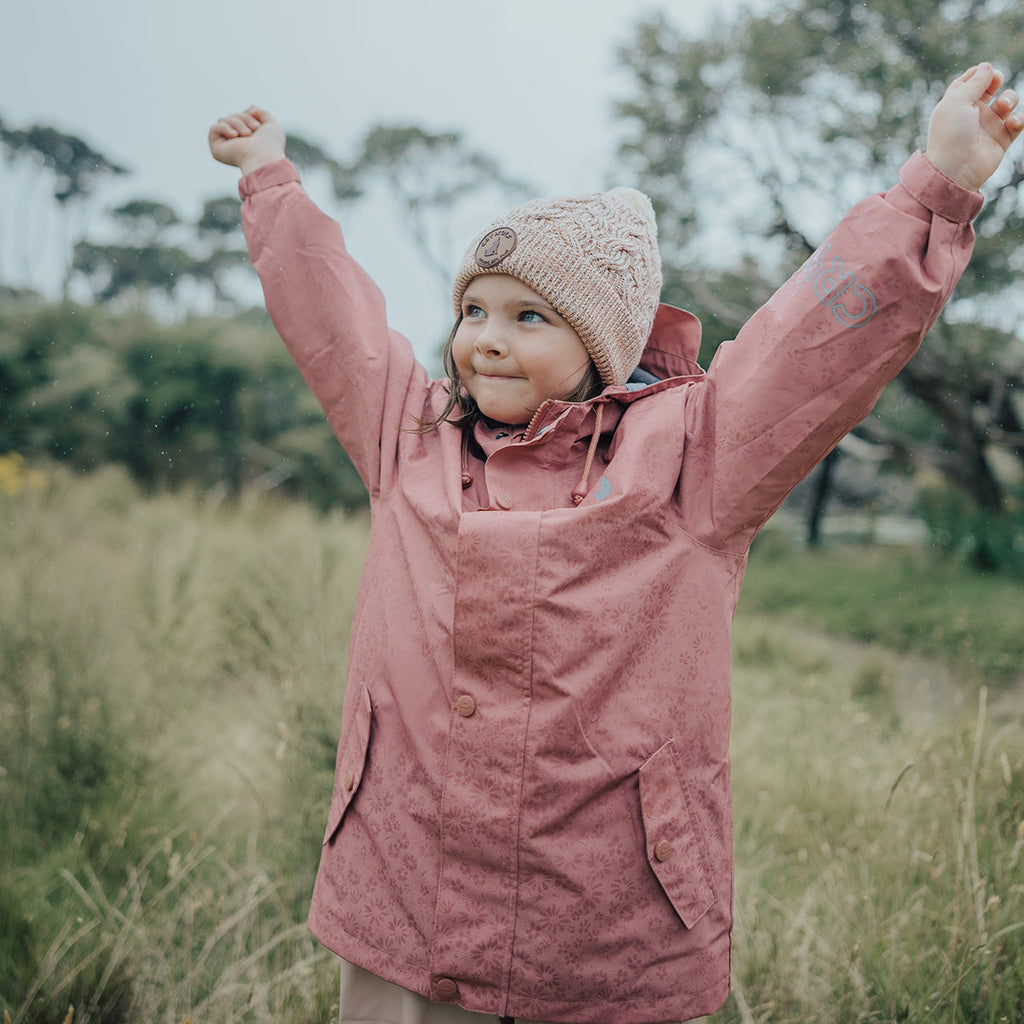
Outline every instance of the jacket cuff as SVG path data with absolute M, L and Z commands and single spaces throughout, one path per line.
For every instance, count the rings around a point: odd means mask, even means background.
M 951 222 L 963 224 L 968 223 L 976 217 L 984 202 L 982 193 L 964 189 L 933 164 L 921 151 L 916 151 L 901 168 L 899 174 L 900 182 L 909 195 L 935 214 Z
M 264 165 L 245 175 L 239 180 L 238 187 L 239 196 L 243 201 L 250 196 L 262 190 L 294 181 L 298 183 L 301 179 L 297 168 L 288 159 L 282 159 Z

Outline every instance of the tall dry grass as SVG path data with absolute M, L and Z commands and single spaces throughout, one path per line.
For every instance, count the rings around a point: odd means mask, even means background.
M 0 541 L 0 853 L 0 974 L 0 1002 L 15 1023 L 62 1020 L 73 1003 L 76 1021 L 309 1021 L 330 1019 L 335 972 L 326 955 L 316 949 L 303 923 L 321 836 L 341 706 L 346 641 L 366 528 L 343 518 L 320 519 L 303 506 L 255 499 L 234 508 L 184 495 L 141 499 L 119 473 L 107 472 L 85 481 L 52 472 L 47 483 L 3 498 Z
M 335 966 L 308 936 L 303 923 L 323 826 L 340 711 L 346 635 L 366 538 L 365 524 L 255 497 L 229 507 L 207 496 L 140 497 L 119 474 L 107 472 L 82 480 L 58 473 L 0 496 L 0 1005 L 15 1024 L 60 1022 L 325 1022 L 334 1019 Z M 1019 719 L 993 718 L 974 689 L 951 701 L 949 687 L 927 686 L 930 667 L 876 647 L 832 641 L 742 609 L 736 627 L 733 742 L 736 827 L 735 993 L 715 1022 L 998 1022 L 1024 1019 L 1024 742 Z
M 866 645 L 836 644 L 751 615 L 736 624 L 733 742 L 737 872 L 734 968 L 737 994 L 714 1020 L 791 1022 L 1016 1022 L 1024 1019 L 1024 737 L 1020 717 L 992 720 L 983 687 L 968 714 L 942 685 L 922 685 L 920 663 L 910 679 L 902 673 L 903 659 Z M 944 666 L 934 665 L 935 677 L 945 677 Z

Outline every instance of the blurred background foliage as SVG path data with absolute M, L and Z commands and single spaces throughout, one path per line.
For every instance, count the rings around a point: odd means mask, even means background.
M 621 160 L 655 202 L 666 269 L 665 301 L 695 309 L 705 323 L 704 363 L 821 243 L 838 214 L 865 195 L 891 187 L 905 158 L 925 142 L 928 114 L 950 80 L 977 59 L 986 58 L 1009 74 L 1024 66 L 1024 7 L 999 0 L 964 2 L 805 0 L 721 24 L 705 38 L 689 37 L 664 13 L 644 19 L 619 54 L 633 86 L 616 110 L 623 129 Z M 988 201 L 976 223 L 977 243 L 972 262 L 928 339 L 874 413 L 818 472 L 818 492 L 806 508 L 811 539 L 827 492 L 846 483 L 847 497 L 887 502 L 898 478 L 910 483 L 938 551 L 959 554 L 986 571 L 1001 567 L 1024 572 L 1024 522 L 1021 500 L 1024 477 L 1024 292 L 1018 282 L 1024 266 L 1024 151 L 1018 143 L 986 190 Z
M 323 421 L 323 415 L 262 312 L 254 311 L 228 319 L 190 319 L 165 324 L 141 313 L 112 313 L 104 305 L 34 304 L 21 301 L 0 305 L 0 452 L 59 460 L 87 472 L 111 463 L 125 467 L 137 482 L 150 490 L 186 485 L 236 498 L 245 486 L 260 490 L 275 489 L 309 501 L 317 507 L 355 509 L 365 504 L 365 488 Z
M 628 82 L 613 114 L 621 142 L 618 168 L 609 168 L 609 180 L 635 182 L 655 199 L 665 268 L 665 300 L 694 310 L 705 323 L 704 363 L 811 253 L 843 211 L 866 194 L 890 187 L 907 155 L 924 142 L 927 114 L 951 78 L 980 54 L 1006 69 L 1024 67 L 1024 8 L 1001 0 L 886 0 L 868 5 L 847 0 L 805 0 L 721 19 L 701 35 L 688 35 L 678 20 L 656 11 L 640 19 L 618 54 Z M 157 198 L 142 196 L 104 212 L 100 229 L 82 210 L 102 211 L 102 185 L 129 172 L 79 139 L 42 124 L 17 129 L 0 120 L 0 143 L 7 161 L 38 166 L 68 233 L 62 304 L 0 285 L 0 451 L 64 459 L 83 469 L 117 461 L 145 486 L 216 486 L 235 496 L 246 483 L 281 487 L 322 507 L 356 508 L 366 495 L 274 344 L 265 317 L 247 308 L 255 295 L 234 194 L 211 197 L 193 223 Z M 936 551 L 967 559 L 981 569 L 1024 572 L 1024 338 L 1024 292 L 1016 282 L 1024 268 L 1024 153 L 1018 144 L 988 189 L 973 262 L 921 351 L 867 419 L 793 498 L 811 544 L 821 539 L 824 511 L 852 508 L 899 511 L 925 523 Z M 421 259 L 445 291 L 450 279 L 448 232 L 456 209 L 488 193 L 502 209 L 525 190 L 458 132 L 434 132 L 409 124 L 374 124 L 342 155 L 300 135 L 289 138 L 289 152 L 307 177 L 325 186 L 337 213 L 383 188 L 399 210 Z M 92 235 L 74 233 L 80 222 L 93 223 Z

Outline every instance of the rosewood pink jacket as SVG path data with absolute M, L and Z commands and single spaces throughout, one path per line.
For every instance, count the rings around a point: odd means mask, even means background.
M 728 993 L 732 882 L 732 840 L 728 751 L 730 627 L 751 540 L 795 484 L 870 410 L 879 393 L 916 350 L 968 260 L 981 195 L 964 192 L 917 153 L 901 169 L 901 184 L 856 206 L 817 252 L 716 356 L 706 374 L 695 365 L 700 326 L 690 314 L 662 306 L 641 365 L 662 380 L 647 386 L 612 386 L 587 403 L 545 402 L 519 437 L 480 426 L 464 451 L 457 428 L 418 431 L 444 404 L 444 382 L 430 381 L 405 340 L 387 328 L 382 295 L 347 253 L 338 226 L 311 203 L 287 160 L 268 165 L 241 179 L 244 226 L 273 320 L 370 492 L 372 531 L 353 624 L 336 780 L 310 917 L 315 936 L 345 958 L 407 989 L 477 1011 L 537 1020 L 623 1024 L 680 1020 L 716 1010 Z M 583 472 L 601 408 L 598 444 L 590 473 Z M 586 496 L 578 508 L 571 498 L 582 479 Z

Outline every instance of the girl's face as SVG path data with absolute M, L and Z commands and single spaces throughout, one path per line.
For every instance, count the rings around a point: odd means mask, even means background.
M 545 399 L 566 397 L 582 381 L 591 359 L 577 332 L 540 295 L 515 278 L 501 274 L 486 274 L 471 279 L 462 299 L 462 317 L 452 341 L 451 354 L 462 383 L 485 417 L 508 425 L 526 423 Z

